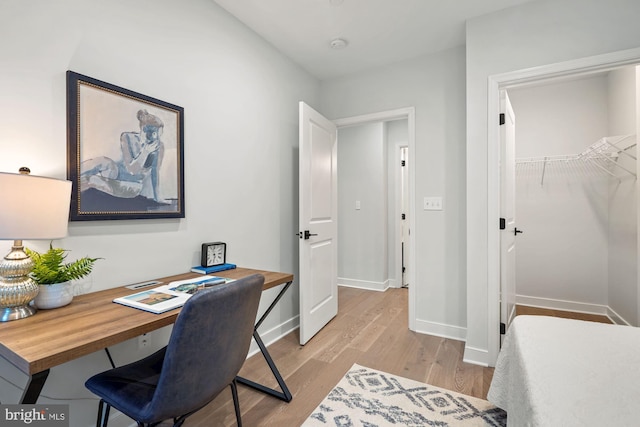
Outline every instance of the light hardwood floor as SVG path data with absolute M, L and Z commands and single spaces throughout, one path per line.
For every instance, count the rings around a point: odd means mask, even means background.
M 589 321 L 604 323 L 613 323 L 607 316 L 583 313 L 562 311 L 560 310 L 549 309 L 518 305 L 516 308 L 516 315 L 543 315 L 547 316 Z
M 494 370 L 462 362 L 464 342 L 456 341 L 412 332 L 408 330 L 407 289 L 390 289 L 385 292 L 366 291 L 340 287 L 339 292 L 339 314 L 305 346 L 298 345 L 298 332 L 294 331 L 270 346 L 269 350 L 293 395 L 293 401 L 286 403 L 243 386 L 239 385 L 239 397 L 244 426 L 263 426 L 296 427 L 303 422 L 354 363 L 445 388 L 476 397 L 485 398 Z M 229 390 L 225 390 L 208 406 L 188 419 L 184 425 L 189 427 L 232 426 L 236 423 Z M 262 356 L 259 354 L 248 359 L 241 371 L 241 376 L 278 388 Z

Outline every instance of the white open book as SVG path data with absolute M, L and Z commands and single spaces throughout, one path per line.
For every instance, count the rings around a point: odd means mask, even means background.
M 197 291 L 208 287 L 235 281 L 232 279 L 208 275 L 195 278 L 172 282 L 168 284 L 114 299 L 112 302 L 158 314 L 183 306 L 187 299 Z

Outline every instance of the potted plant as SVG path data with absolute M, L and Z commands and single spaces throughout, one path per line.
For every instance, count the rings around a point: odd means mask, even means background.
M 73 290 L 70 282 L 84 277 L 91 273 L 95 262 L 101 258 L 96 258 L 84 257 L 72 262 L 65 262 L 68 250 L 53 247 L 51 242 L 48 252 L 41 253 L 25 248 L 25 252 L 29 255 L 33 262 L 33 266 L 30 276 L 39 286 L 39 293 L 33 301 L 38 308 L 45 309 L 60 307 L 69 304 L 73 298 Z

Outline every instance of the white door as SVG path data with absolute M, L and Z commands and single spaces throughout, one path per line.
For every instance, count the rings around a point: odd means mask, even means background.
M 409 287 L 408 279 L 409 275 L 408 267 L 409 253 L 409 216 L 410 212 L 409 205 L 409 175 L 408 166 L 409 162 L 408 155 L 408 147 L 401 147 L 400 155 L 402 164 L 401 175 L 401 209 L 402 213 L 401 232 L 402 258 L 401 267 L 401 287 Z
M 300 123 L 299 150 L 299 247 L 300 289 L 299 293 L 300 315 L 300 342 L 303 346 L 336 315 L 338 307 L 337 292 L 337 129 L 335 125 L 304 103 L 300 101 L 299 110 Z
M 501 251 L 501 281 L 500 304 L 501 309 L 500 318 L 506 329 L 515 314 L 515 298 L 516 294 L 515 271 L 516 236 L 519 232 L 516 227 L 515 208 L 515 116 L 506 91 L 501 91 L 500 102 L 501 100 L 500 153 L 501 187 L 501 229 Z

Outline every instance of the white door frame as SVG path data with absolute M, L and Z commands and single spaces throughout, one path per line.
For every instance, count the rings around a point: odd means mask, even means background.
M 395 146 L 396 155 L 395 164 L 393 168 L 395 172 L 395 184 L 396 199 L 394 204 L 395 208 L 395 234 L 400 238 L 396 238 L 396 266 L 400 266 L 396 272 L 396 287 L 399 288 L 409 284 L 408 278 L 410 274 L 408 261 L 410 254 L 409 242 L 411 241 L 410 236 L 410 229 L 402 216 L 405 212 L 411 214 L 410 208 L 408 204 L 411 192 L 409 185 L 409 162 L 408 145 L 404 145 Z M 403 161 L 406 161 L 407 168 L 397 166 Z M 405 249 L 404 242 L 408 242 Z M 398 241 L 401 244 L 397 245 Z
M 500 231 L 498 225 L 498 219 L 500 215 L 500 172 L 499 168 L 500 140 L 499 118 L 500 108 L 499 91 L 506 88 L 553 78 L 565 78 L 581 74 L 586 74 L 604 71 L 628 65 L 635 65 L 640 63 L 640 48 L 626 50 L 543 66 L 488 76 L 488 114 L 487 118 L 488 142 L 487 170 L 488 178 L 487 266 L 488 328 L 488 357 L 490 366 L 494 366 L 499 351 L 500 341 L 499 327 L 500 319 L 499 293 L 500 289 Z
M 414 161 L 415 157 L 414 153 L 415 147 L 415 107 L 408 107 L 399 109 L 385 111 L 357 116 L 333 120 L 334 123 L 338 128 L 375 122 L 387 121 L 401 119 L 407 119 L 408 123 L 409 183 L 410 192 L 409 203 L 409 226 L 411 231 L 415 231 L 415 170 Z M 408 281 L 409 285 L 408 305 L 409 329 L 415 331 L 416 326 L 415 311 L 416 292 L 415 267 L 415 239 L 410 237 L 409 246 L 409 257 L 408 261 L 409 275 Z M 396 252 L 400 249 L 396 247 Z

